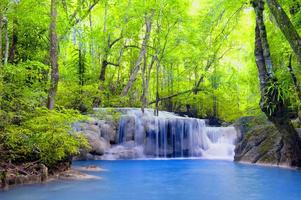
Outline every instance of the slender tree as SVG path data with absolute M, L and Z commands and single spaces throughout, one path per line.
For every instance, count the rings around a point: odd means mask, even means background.
M 277 1 L 278 0 L 266 0 L 268 6 L 278 26 L 286 38 L 294 52 L 299 63 L 300 65 L 301 63 L 301 39 L 296 29 L 285 12 L 281 6 Z
M 142 44 L 139 55 L 132 72 L 130 78 L 125 86 L 122 91 L 121 96 L 126 96 L 136 79 L 138 73 L 140 69 L 140 65 L 142 64 L 145 53 L 146 55 L 147 47 L 151 33 L 152 27 L 152 22 L 154 14 L 154 10 L 152 10 L 149 16 L 146 13 L 145 16 L 145 25 L 146 29 Z
M 5 51 L 4 56 L 4 65 L 7 65 L 8 61 L 9 47 L 9 37 L 8 22 L 8 18 L 6 18 L 5 25 L 5 49 L 4 53 Z
M 57 9 L 56 0 L 51 0 L 51 21 L 49 30 L 50 34 L 50 54 L 51 74 L 51 78 L 50 87 L 48 93 L 48 102 L 47 106 L 50 110 L 54 108 L 55 105 L 55 101 L 57 90 L 59 78 L 58 58 L 58 47 L 57 28 Z
M 0 12 L 0 67 L 2 67 L 2 56 L 3 58 L 2 54 L 3 56 L 2 51 L 2 37 L 3 33 L 2 35 L 3 30 L 2 32 L 3 24 L 3 16 L 1 12 L 1 9 Z

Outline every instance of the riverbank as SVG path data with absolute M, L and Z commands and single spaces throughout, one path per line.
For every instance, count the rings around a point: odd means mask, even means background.
M 14 165 L 10 164 L 6 164 L 5 169 L 2 164 L 2 166 L 0 169 L 0 190 L 7 190 L 13 187 L 21 185 L 26 185 L 46 183 L 53 181 L 64 180 L 85 180 L 100 179 L 99 177 L 91 175 L 83 172 L 86 172 L 94 170 L 97 171 L 100 169 L 92 167 L 87 167 L 83 168 L 73 169 L 69 163 L 62 163 L 54 169 L 48 169 L 45 165 L 36 163 L 24 163 L 26 164 Z

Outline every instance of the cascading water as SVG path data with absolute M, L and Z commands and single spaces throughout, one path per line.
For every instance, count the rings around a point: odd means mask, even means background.
M 114 159 L 137 158 L 169 158 L 192 157 L 200 157 L 210 159 L 224 159 L 233 160 L 235 144 L 237 137 L 237 133 L 234 127 L 210 127 L 206 126 L 205 120 L 178 116 L 172 113 L 164 112 L 159 112 L 159 116 L 154 116 L 152 109 L 146 109 L 144 113 L 139 109 L 120 109 L 120 111 L 125 114 L 120 118 L 119 128 L 116 140 L 118 144 L 106 152 L 102 159 Z

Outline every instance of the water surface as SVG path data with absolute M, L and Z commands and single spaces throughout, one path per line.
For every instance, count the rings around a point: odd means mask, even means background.
M 301 198 L 301 171 L 245 165 L 226 161 L 196 160 L 120 160 L 118 161 L 100 161 L 76 162 L 74 166 L 97 165 L 108 170 L 105 172 L 91 172 L 90 174 L 96 175 L 102 177 L 102 180 L 77 181 L 62 181 L 39 185 L 26 186 L 18 187 L 6 192 L 0 192 L 0 199 L 3 200 L 107 200 L 243 200 L 296 200 Z

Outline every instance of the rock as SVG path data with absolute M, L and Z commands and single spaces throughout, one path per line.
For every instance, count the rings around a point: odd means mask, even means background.
M 114 121 L 108 120 L 110 121 L 101 120 L 99 124 L 101 136 L 102 137 L 104 138 L 112 144 L 115 144 L 116 142 L 117 126 L 117 125 Z
M 77 170 L 81 171 L 94 172 L 98 172 L 107 171 L 104 169 L 94 165 L 89 165 L 91 166 L 86 166 L 74 168 Z
M 276 155 L 277 148 L 280 138 L 280 134 L 275 127 L 271 125 L 270 126 L 266 126 L 262 125 L 264 126 L 257 127 L 246 134 L 243 140 L 236 146 L 235 153 L 235 161 L 249 162 L 254 163 L 266 163 L 277 164 L 279 161 Z
M 94 132 L 96 134 L 100 134 L 100 130 L 99 126 L 92 124 L 88 124 L 84 129 L 86 130 L 84 131 Z
M 245 117 L 238 120 L 234 125 L 240 130 L 242 138 L 241 139 L 236 146 L 235 151 L 235 155 L 234 160 L 237 162 L 244 162 L 249 163 L 269 165 L 280 166 L 287 166 L 285 147 L 283 143 L 282 138 L 280 133 L 277 129 L 272 123 L 261 117 L 258 118 L 254 117 Z
M 97 156 L 99 156 L 103 155 L 105 151 L 111 147 L 111 144 L 116 144 L 117 125 L 118 123 L 113 120 L 107 119 L 109 120 L 100 120 L 96 118 L 92 118 L 88 121 L 78 122 L 73 125 L 73 129 L 78 132 L 82 133 L 87 139 L 91 147 L 91 150 L 87 152 L 87 150 L 81 149 L 80 151 L 80 155 L 74 159 L 78 160 L 92 160 L 97 159 Z
M 59 179 L 68 180 L 86 180 L 97 179 L 101 179 L 100 177 L 86 174 L 81 172 L 77 170 L 70 169 L 70 170 L 63 172 L 59 174 Z
M 106 154 L 105 154 L 98 159 L 102 159 L 109 160 L 124 159 L 134 159 L 141 158 L 144 156 L 143 149 L 144 148 L 135 146 L 134 141 L 130 141 L 123 144 L 122 146 L 120 145 L 115 146 L 107 151 Z
M 110 144 L 103 138 L 96 138 L 94 139 L 88 138 L 88 140 L 92 148 L 92 151 L 91 149 L 90 153 L 98 155 L 103 155 L 106 150 L 110 148 Z
M 47 180 L 48 178 L 48 168 L 43 164 L 40 165 L 41 177 L 41 181 L 43 182 Z
M 103 155 L 106 149 L 110 148 L 110 144 L 109 140 L 104 139 L 106 138 L 101 137 L 101 132 L 99 126 L 98 126 L 94 124 L 96 122 L 90 122 L 90 124 L 88 124 L 84 127 L 82 132 L 87 139 L 91 147 L 91 151 L 90 152 L 86 152 L 83 150 L 82 149 L 81 154 L 78 158 L 85 159 L 91 158 L 89 154 L 89 153 L 93 155 Z

